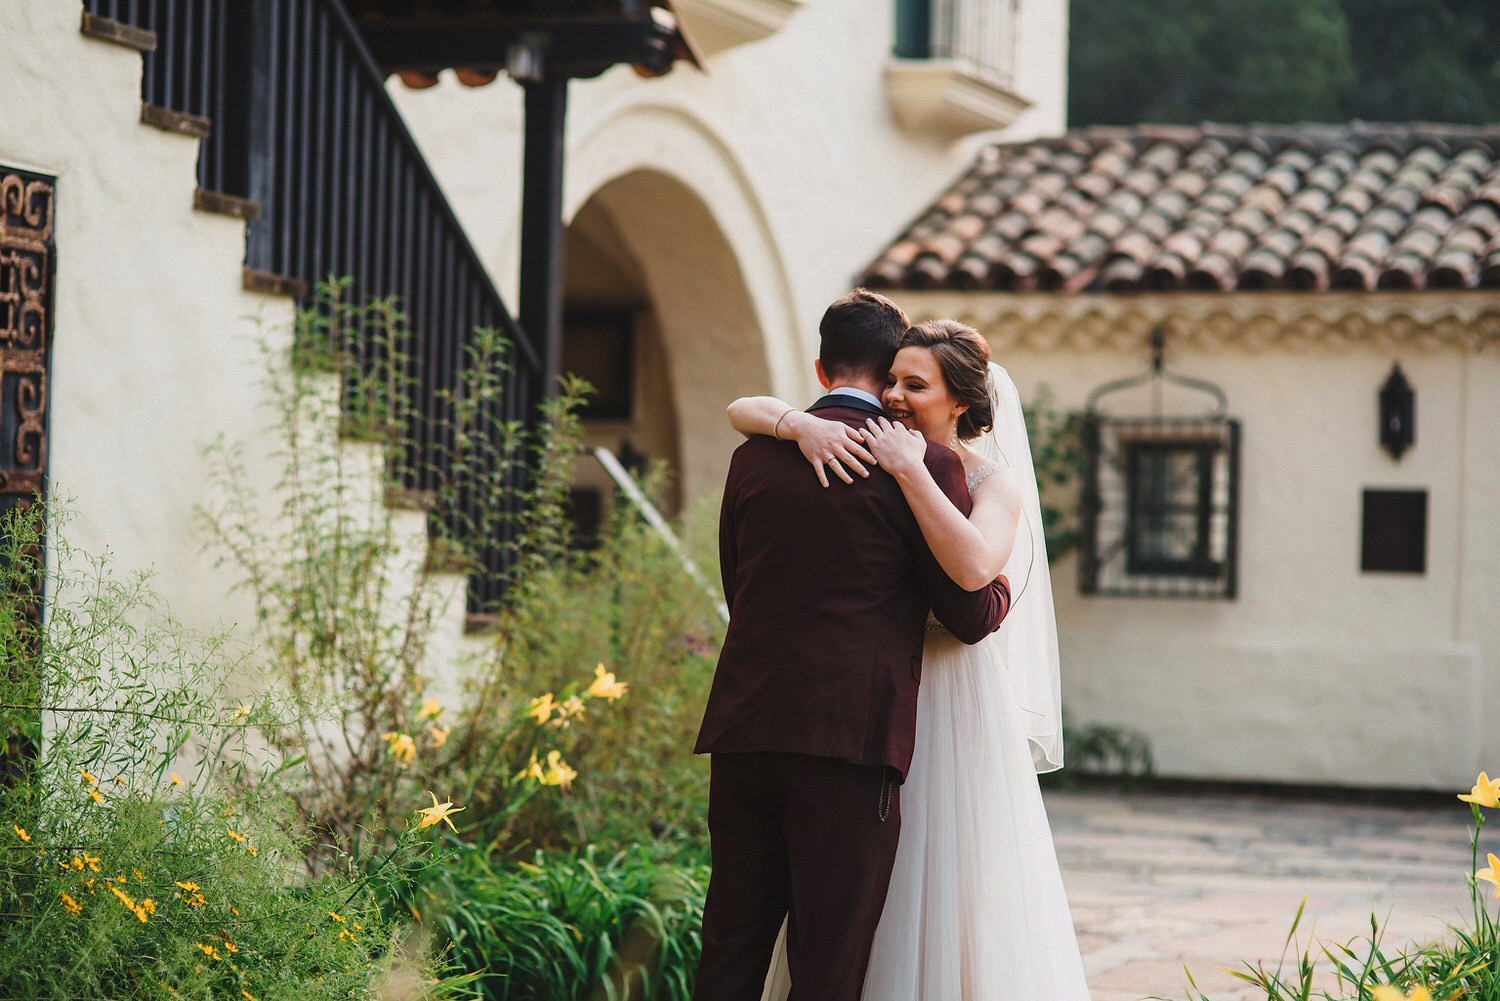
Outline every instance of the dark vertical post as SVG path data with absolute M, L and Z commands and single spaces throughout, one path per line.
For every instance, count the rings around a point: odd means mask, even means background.
M 562 199 L 564 139 L 568 78 L 544 73 L 541 78 L 525 82 L 525 134 L 519 317 L 524 333 L 544 360 L 542 370 L 536 378 L 533 404 L 555 393 L 561 366 L 563 250 Z

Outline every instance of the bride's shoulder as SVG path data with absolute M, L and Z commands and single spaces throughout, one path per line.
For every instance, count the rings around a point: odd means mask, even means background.
M 1006 466 L 986 460 L 980 460 L 966 466 L 967 484 L 971 495 L 977 495 L 981 490 L 985 493 L 1008 494 L 1013 492 L 1018 481 L 1013 470 Z

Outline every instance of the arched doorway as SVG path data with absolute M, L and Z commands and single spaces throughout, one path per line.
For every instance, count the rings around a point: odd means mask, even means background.
M 674 478 L 662 501 L 670 513 L 720 487 L 730 454 L 739 440 L 723 419 L 723 406 L 735 396 L 768 390 L 771 385 L 763 332 L 737 258 L 708 206 L 684 182 L 657 171 L 643 168 L 615 178 L 594 192 L 574 215 L 567 232 L 563 345 L 564 369 L 587 377 L 600 391 L 585 419 L 588 446 L 601 445 L 640 463 L 666 460 Z M 607 475 L 592 460 L 580 464 L 576 479 L 585 516 L 591 499 L 611 496 Z

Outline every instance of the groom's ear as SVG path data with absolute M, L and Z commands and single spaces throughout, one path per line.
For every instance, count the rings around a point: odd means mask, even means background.
M 821 386 L 826 390 L 830 387 L 830 382 L 822 363 L 821 359 L 815 359 L 814 364 L 816 376 Z

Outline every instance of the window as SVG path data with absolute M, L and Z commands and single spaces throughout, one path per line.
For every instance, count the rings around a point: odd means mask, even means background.
M 904 129 L 952 139 L 979 131 L 1007 127 L 1032 103 L 1014 90 L 1016 0 L 897 0 L 894 57 L 886 69 L 887 98 L 894 116 Z
M 1361 569 L 1366 572 L 1426 573 L 1426 532 L 1428 496 L 1425 490 L 1367 490 L 1363 491 L 1362 522 Z
M 1239 425 L 1230 419 L 1120 418 L 1087 417 L 1083 431 L 1085 469 L 1080 530 L 1080 591 L 1089 594 L 1140 596 L 1235 597 L 1235 570 Z
M 635 313 L 629 310 L 581 310 L 568 312 L 564 321 L 562 369 L 586 380 L 594 389 L 581 413 L 584 420 L 629 422 L 634 416 L 635 350 L 634 339 Z
M 962 63 L 974 74 L 1003 87 L 1009 87 L 1013 74 L 1014 52 L 1015 0 L 897 0 L 895 56 L 905 59 L 951 59 Z

